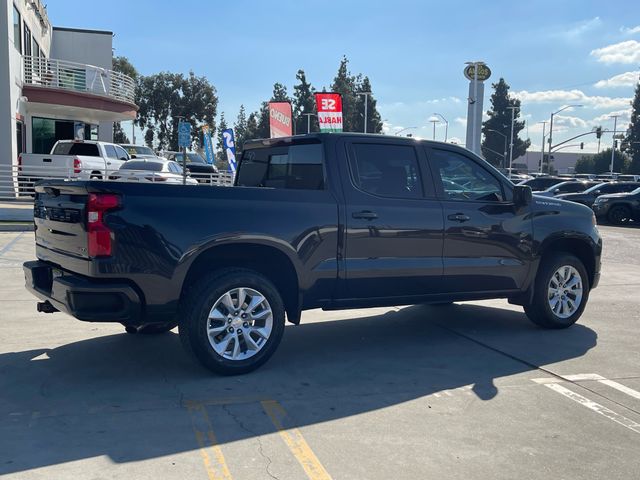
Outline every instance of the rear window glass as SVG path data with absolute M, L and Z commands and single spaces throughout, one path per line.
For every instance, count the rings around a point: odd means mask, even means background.
M 323 149 L 321 144 L 309 144 L 305 145 L 294 145 L 287 147 L 261 148 L 244 150 L 237 176 L 237 185 L 241 186 L 278 188 L 289 189 L 320 190 L 324 188 Z
M 81 143 L 70 143 L 59 143 L 55 148 L 53 154 L 56 155 L 68 155 L 91 156 L 100 157 L 99 149 L 97 144 Z
M 158 172 L 162 171 L 163 167 L 163 163 L 159 162 L 146 162 L 142 161 L 130 160 L 122 165 L 119 169 L 139 170 L 154 171 Z
M 155 155 L 153 151 L 149 147 L 139 146 L 126 146 L 125 149 L 129 155 L 151 155 L 151 156 Z

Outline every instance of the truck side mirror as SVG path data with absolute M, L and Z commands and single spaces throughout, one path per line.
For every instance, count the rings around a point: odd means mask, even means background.
M 533 194 L 531 188 L 525 185 L 516 185 L 513 189 L 513 201 L 516 206 L 525 206 L 531 204 L 533 198 Z

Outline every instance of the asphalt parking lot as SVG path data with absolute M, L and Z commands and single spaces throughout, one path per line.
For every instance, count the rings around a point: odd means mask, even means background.
M 528 322 L 521 309 L 498 300 L 457 304 L 449 307 L 420 306 L 332 312 L 306 311 L 300 326 L 287 326 L 281 347 L 270 362 L 258 371 L 242 377 L 216 377 L 186 358 L 175 332 L 154 337 L 126 335 L 120 325 L 82 323 L 62 314 L 49 315 L 35 312 L 35 299 L 24 290 L 21 263 L 34 258 L 33 232 L 0 234 L 0 475 L 12 478 L 313 479 L 516 479 L 638 479 L 640 460 L 640 229 L 602 226 L 605 247 L 602 278 L 579 324 L 565 331 L 543 331 Z

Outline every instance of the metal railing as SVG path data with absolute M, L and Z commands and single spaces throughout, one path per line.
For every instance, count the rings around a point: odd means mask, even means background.
M 92 65 L 54 59 L 48 59 L 44 57 L 23 56 L 23 78 L 24 84 L 48 88 L 53 88 L 94 94 L 108 97 L 133 104 L 135 96 L 135 83 L 132 78 L 119 72 Z
M 0 200 L 27 200 L 33 197 L 35 184 L 41 180 L 59 179 L 68 181 L 79 180 L 112 181 L 142 183 L 151 183 L 161 185 L 182 185 L 182 177 L 175 174 L 168 182 L 164 173 L 162 177 L 159 173 L 151 171 L 134 171 L 143 174 L 134 179 L 118 175 L 118 170 L 102 172 L 89 169 L 61 168 L 57 167 L 5 166 L 0 165 Z M 233 175 L 225 172 L 208 174 L 204 173 L 192 173 L 187 177 L 196 180 L 197 184 L 191 182 L 191 188 L 205 188 L 209 186 L 233 186 Z M 134 172 L 132 169 L 126 172 Z

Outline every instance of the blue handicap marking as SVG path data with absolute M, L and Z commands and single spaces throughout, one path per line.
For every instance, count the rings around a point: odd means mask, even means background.
M 189 147 L 191 143 L 191 124 L 188 122 L 179 122 L 178 129 L 178 141 L 179 147 Z

